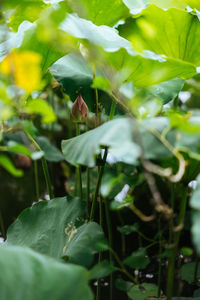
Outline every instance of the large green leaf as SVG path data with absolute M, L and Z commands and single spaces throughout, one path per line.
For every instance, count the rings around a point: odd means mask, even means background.
M 64 90 L 70 97 L 74 101 L 77 97 L 79 91 L 86 102 L 90 110 L 94 109 L 94 95 L 93 91 L 90 87 L 92 83 L 93 78 L 92 69 L 90 65 L 79 55 L 71 53 L 61 58 L 55 63 L 53 65 L 50 69 L 51 72 L 58 82 L 62 84 Z
M 43 254 L 46 254 L 58 258 L 63 255 L 63 249 L 67 240 L 67 235 L 64 228 L 69 228 L 69 224 L 71 224 L 71 230 L 75 225 L 75 228 L 82 224 L 79 218 L 83 215 L 84 211 L 82 204 L 78 198 L 73 198 L 69 197 L 56 198 L 49 201 L 42 201 L 23 211 L 15 222 L 8 229 L 6 245 L 16 245 L 29 247 Z
M 0 275 L 0 283 L 1 289 L 0 294 L 2 300 L 6 300 L 10 299 L 15 300 L 21 299 L 32 300 L 41 300 L 45 299 L 52 300 L 58 299 L 83 300 L 89 300 L 93 299 L 92 294 L 88 285 L 88 276 L 87 272 L 83 267 L 62 263 L 26 248 L 13 246 L 15 247 L 0 247 L 0 266 L 1 270 Z
M 81 39 L 86 39 L 90 41 L 92 43 L 96 45 L 102 46 L 106 51 L 116 51 L 122 47 L 127 48 L 131 47 L 130 46 L 130 42 L 123 38 L 119 35 L 117 30 L 108 26 L 98 26 L 93 23 L 90 21 L 80 18 L 76 15 L 70 14 L 68 14 L 65 20 L 61 23 L 60 28 L 61 29 L 74 37 Z
M 96 222 L 90 222 L 83 225 L 78 228 L 72 227 L 69 223 L 68 229 L 67 227 L 65 231 L 68 237 L 67 241 L 63 250 L 63 255 L 67 257 L 67 261 L 80 265 L 87 267 L 91 266 L 93 260 L 94 254 L 100 250 L 106 250 L 107 246 L 104 241 L 104 236 L 103 232 L 101 228 Z M 104 248 L 102 249 L 102 243 L 105 244 Z
M 178 9 L 172 8 L 168 10 L 164 10 L 153 5 L 151 5 L 143 11 L 141 15 L 136 21 L 134 20 L 127 25 L 124 25 L 122 35 L 131 40 L 134 48 L 139 51 L 148 50 L 152 51 L 155 53 L 163 55 L 166 57 L 191 63 L 198 67 L 200 60 L 200 51 L 199 47 L 200 37 L 200 23 L 197 17 L 187 12 Z
M 133 122 L 129 119 L 117 119 L 106 123 L 97 128 L 83 134 L 74 138 L 68 140 L 62 141 L 62 149 L 64 156 L 67 161 L 73 165 L 79 164 L 84 165 L 91 167 L 95 167 L 95 156 L 101 152 L 101 147 L 105 146 L 109 148 L 109 152 L 116 160 L 121 161 L 128 163 L 133 164 L 135 163 L 140 154 L 140 150 L 138 146 L 133 142 L 132 138 Z M 122 135 L 119 134 L 121 131 Z
M 67 0 L 67 2 L 74 12 L 78 13 L 79 16 L 84 18 L 89 19 L 93 22 L 98 25 L 107 25 L 112 26 L 116 23 L 121 19 L 122 19 L 128 15 L 128 10 L 124 4 L 122 0 L 109 0 L 111 1 L 103 0 L 87 0 L 73 1 Z
M 200 10 L 200 5 L 198 0 L 123 0 L 123 1 L 127 6 L 132 14 L 137 14 L 141 12 L 144 8 L 150 4 L 154 4 L 159 7 L 167 9 L 170 8 L 176 8 L 183 9 L 185 10 L 188 6 L 192 8 L 196 8 L 196 9 Z
M 193 64 L 183 61 L 172 58 L 163 57 L 154 53 L 147 51 L 141 54 L 138 54 L 125 49 L 120 49 L 119 51 L 112 53 L 106 53 L 103 62 L 99 59 L 97 63 L 99 70 L 104 69 L 105 64 L 114 68 L 115 72 L 111 73 L 113 77 L 108 76 L 115 88 L 123 83 L 132 81 L 136 87 L 141 87 L 143 88 L 176 78 L 186 79 L 190 78 L 196 74 L 196 68 Z
M 149 118 L 145 120 L 134 121 L 127 118 L 121 118 L 110 121 L 94 129 L 79 136 L 66 140 L 62 141 L 62 151 L 66 160 L 74 166 L 78 164 L 85 165 L 89 167 L 95 167 L 95 156 L 101 152 L 101 148 L 105 146 L 109 148 L 109 154 L 113 157 L 115 162 L 118 161 L 124 162 L 130 164 L 136 164 L 141 154 L 141 148 L 142 146 L 145 158 L 158 160 L 163 158 L 172 156 L 172 153 L 168 149 L 151 131 L 154 130 L 161 134 L 164 130 L 170 126 L 169 119 L 162 117 L 155 118 Z M 176 144 L 176 131 L 170 131 L 167 135 L 168 142 L 175 146 Z M 136 140 L 138 140 L 138 136 L 140 136 L 140 143 L 136 145 Z M 122 135 L 118 134 L 122 131 Z

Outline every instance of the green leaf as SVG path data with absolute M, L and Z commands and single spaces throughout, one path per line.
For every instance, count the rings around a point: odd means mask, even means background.
M 116 270 L 116 268 L 112 265 L 114 264 L 106 260 L 104 260 L 93 267 L 89 272 L 89 278 L 90 280 L 95 279 L 99 279 L 105 277 L 106 277 Z
M 123 0 L 123 1 L 127 6 L 130 10 L 132 14 L 137 14 L 141 12 L 148 4 L 154 4 L 159 7 L 167 9 L 170 8 L 175 8 L 184 9 L 184 10 L 189 6 L 192 8 L 200 9 L 200 5 L 198 0 Z
M 9 141 L 7 145 L 7 150 L 11 152 L 15 152 L 14 153 L 26 155 L 26 156 L 31 157 L 31 155 L 32 155 L 30 151 L 25 145 L 19 144 L 14 141 Z
M 196 67 L 191 63 L 168 57 L 164 57 L 151 52 L 147 51 L 141 54 L 132 51 L 128 51 L 128 52 L 124 49 L 120 49 L 119 51 L 112 53 L 108 53 L 105 55 L 106 59 L 103 62 L 99 61 L 99 71 L 106 64 L 111 66 L 116 70 L 113 74 L 112 80 L 114 87 L 116 84 L 121 85 L 128 82 L 133 82 L 135 87 L 145 88 L 149 86 L 157 84 L 161 82 L 168 81 L 178 77 L 182 79 L 186 79 L 190 78 L 196 74 Z
M 165 82 L 160 83 L 150 88 L 150 93 L 151 91 L 153 95 L 162 100 L 164 104 L 168 103 L 170 101 L 174 100 L 175 98 L 181 90 L 183 88 L 184 82 L 182 79 L 176 78 Z
M 0 157 L 0 165 L 12 175 L 16 177 L 20 177 L 23 176 L 23 171 L 16 168 L 13 163 L 8 156 L 1 154 Z
M 73 165 L 81 164 L 90 167 L 95 167 L 95 156 L 101 152 L 101 147 L 105 146 L 109 148 L 109 153 L 118 161 L 122 161 L 127 163 L 134 164 L 139 156 L 140 154 L 140 150 L 138 146 L 132 141 L 132 128 L 133 122 L 129 119 L 115 119 L 100 126 L 81 135 L 68 140 L 62 141 L 62 151 L 66 160 Z M 123 132 L 123 135 L 120 135 L 119 132 Z
M 104 236 L 103 232 L 101 228 L 97 223 L 93 222 L 89 222 L 89 223 L 83 225 L 78 228 L 69 226 L 65 230 L 66 233 L 68 237 L 67 241 L 63 250 L 63 255 L 67 257 L 67 261 L 73 263 L 87 267 L 91 265 L 93 261 L 93 257 L 95 253 L 99 252 L 99 245 L 103 240 L 104 242 Z M 102 249 L 103 252 L 106 249 Z
M 193 282 L 194 282 L 194 276 L 196 263 L 194 262 L 190 262 L 192 263 L 187 263 L 182 266 L 181 269 L 181 278 L 186 281 L 190 284 Z M 197 274 L 197 278 L 200 277 L 200 266 L 198 266 Z
M 161 55 L 165 57 L 192 63 L 197 67 L 200 63 L 200 51 L 199 47 L 200 23 L 197 17 L 179 9 L 172 8 L 168 10 L 164 10 L 153 5 L 151 5 L 144 10 L 143 10 L 142 14 L 136 21 L 129 24 L 129 28 L 126 27 L 126 31 L 129 29 L 128 35 L 125 31 L 125 37 L 131 40 L 134 48 L 139 51 L 148 50 Z
M 45 100 L 41 99 L 37 98 L 39 99 L 29 100 L 25 108 L 26 109 L 28 113 L 33 114 L 40 114 L 42 117 L 42 121 L 45 123 L 50 123 L 56 121 L 56 116 L 53 110 L 49 104 Z
M 43 39 L 40 33 L 40 29 L 36 22 L 31 26 L 31 28 L 25 31 L 23 40 L 20 46 L 20 50 L 23 51 L 28 50 L 39 53 L 41 55 L 42 59 L 41 65 L 42 73 L 44 74 L 51 65 L 60 58 L 64 55 L 68 53 L 68 48 L 66 47 L 65 51 L 60 47 L 55 45 L 55 43 L 52 43 L 51 39 L 46 41 L 47 40 Z
M 70 264 L 64 264 L 53 259 L 45 256 L 26 248 L 20 247 L 0 247 L 0 263 L 1 271 L 0 275 L 1 297 L 2 300 L 12 299 L 13 300 L 21 299 L 32 300 L 41 300 L 47 298 L 49 300 L 62 299 L 79 300 L 77 299 L 86 300 L 90 300 L 94 298 L 88 285 L 88 276 L 87 272 L 84 268 Z
M 144 283 L 140 285 L 134 285 L 127 293 L 130 298 L 130 299 L 137 300 L 144 300 L 149 297 L 153 297 L 157 296 L 157 292 L 158 288 L 156 285 L 149 283 Z
M 51 72 L 57 81 L 62 84 L 64 90 L 70 97 L 73 102 L 77 97 L 77 93 L 80 92 L 83 98 L 87 104 L 90 109 L 92 109 L 94 105 L 93 102 L 93 91 L 90 87 L 92 83 L 93 78 L 92 69 L 86 61 L 80 55 L 76 54 L 68 54 L 57 61 L 50 69 Z
M 128 16 L 128 10 L 124 4 L 122 0 L 109 0 L 111 1 L 103 0 L 91 0 L 93 1 L 87 0 L 73 1 L 67 0 L 67 2 L 74 12 L 78 13 L 79 16 L 85 18 L 85 19 L 89 19 L 93 22 L 98 25 L 107 25 L 112 26 L 114 25 L 121 19 Z
M 146 250 L 145 248 L 139 248 L 139 249 L 135 251 L 130 255 L 132 256 L 127 257 L 124 261 L 125 264 L 135 269 L 145 269 L 146 267 L 150 262 L 150 261 L 147 255 Z
M 117 30 L 108 26 L 97 26 L 90 21 L 80 18 L 77 16 L 72 14 L 68 14 L 65 20 L 61 23 L 60 28 L 61 29 L 74 37 L 81 39 L 85 39 L 89 40 L 92 44 L 98 45 L 102 47 L 107 51 L 116 51 L 120 49 L 121 48 L 130 48 L 130 42 L 123 38 L 119 35 Z
M 65 230 L 69 229 L 76 228 L 82 224 L 79 218 L 83 215 L 84 211 L 82 204 L 78 198 L 73 198 L 69 197 L 56 198 L 48 201 L 42 201 L 34 205 L 30 208 L 25 209 L 19 216 L 15 222 L 9 227 L 7 235 L 6 245 L 16 245 L 29 247 L 38 252 L 57 258 L 61 257 L 63 254 L 63 249 L 66 243 L 68 237 Z
M 118 226 L 117 229 L 120 233 L 124 235 L 128 235 L 134 232 L 138 232 L 139 228 L 139 224 L 138 223 L 134 223 L 136 224 L 130 225 Z
M 45 158 L 49 161 L 58 162 L 63 160 L 64 158 L 61 152 L 52 144 L 50 142 L 46 137 L 40 136 L 41 137 L 36 137 L 36 141 L 40 147 L 43 152 L 44 152 Z
M 133 283 L 132 282 L 123 280 L 121 277 L 118 277 L 115 282 L 115 284 L 116 288 L 122 291 L 123 291 L 127 292 L 133 285 Z

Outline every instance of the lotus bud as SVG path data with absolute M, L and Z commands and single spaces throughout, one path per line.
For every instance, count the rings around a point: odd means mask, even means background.
M 73 120 L 75 122 L 84 122 L 88 116 L 88 109 L 87 105 L 80 94 L 79 95 L 76 99 L 72 106 L 70 116 L 72 121 Z

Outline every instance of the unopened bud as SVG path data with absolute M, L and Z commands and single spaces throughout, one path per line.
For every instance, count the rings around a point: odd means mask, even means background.
M 71 111 L 70 116 L 73 121 L 77 122 L 81 122 L 85 121 L 88 116 L 88 109 L 87 105 L 80 94 L 79 95 L 75 101 L 71 109 Z

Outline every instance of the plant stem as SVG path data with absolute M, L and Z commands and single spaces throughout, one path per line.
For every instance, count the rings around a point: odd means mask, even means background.
M 96 126 L 98 126 L 99 125 L 101 120 L 100 121 L 99 106 L 98 91 L 98 90 L 96 87 L 94 90 L 95 98 L 95 102 L 96 110 L 95 108 L 96 118 Z M 96 76 L 96 69 L 94 63 L 93 65 L 93 81 L 95 80 Z
M 113 255 L 111 249 L 113 248 L 113 244 L 112 229 L 110 217 L 109 207 L 108 203 L 108 199 L 106 198 L 105 197 L 104 204 L 105 202 L 105 206 L 106 220 L 108 233 L 109 249 L 109 259 L 111 263 L 113 259 Z M 108 299 L 112 300 L 113 298 L 113 275 L 111 272 L 110 279 L 110 287 L 109 292 L 110 290 L 110 298 Z
M 87 217 L 89 216 L 89 210 L 90 194 L 90 170 L 87 166 L 86 171 L 86 203 Z
M 122 253 L 122 257 L 125 257 L 126 251 L 126 242 L 125 235 L 123 234 L 121 234 L 121 241 Z M 124 223 L 123 218 L 122 217 L 119 211 L 118 210 L 118 215 L 121 227 L 122 225 L 123 227 Z
M 109 120 L 112 120 L 114 118 L 116 107 L 116 103 L 113 99 L 112 102 L 110 110 Z
M 79 165 L 77 165 L 76 170 L 77 179 L 78 185 L 79 197 L 82 201 L 83 196 L 82 198 L 82 181 L 81 170 L 81 166 Z M 78 123 L 76 123 L 76 136 L 80 135 L 80 124 Z
M 108 150 L 109 149 L 105 148 L 104 153 L 103 160 L 102 164 L 103 164 L 100 168 L 98 176 L 97 183 L 93 199 L 92 204 L 90 216 L 90 221 L 92 221 L 94 217 L 94 213 L 97 200 L 99 193 L 99 191 L 103 175 L 104 171 L 104 169 L 106 161 Z
M 1 210 L 0 213 L 0 226 L 3 239 L 6 240 L 6 234 L 5 229 L 4 222 Z
M 99 222 L 101 227 L 103 227 L 103 214 L 102 203 L 102 199 L 100 196 L 99 209 Z M 98 279 L 97 282 L 97 300 L 100 300 L 101 298 L 101 279 Z M 102 251 L 101 253 L 100 251 L 99 256 L 98 262 L 100 263 L 102 260 Z
M 43 170 L 46 183 L 47 189 L 50 199 L 54 198 L 53 192 L 52 189 L 51 181 L 49 173 L 48 168 L 47 162 L 44 156 L 43 155 L 41 159 L 42 163 L 42 166 Z M 27 132 L 25 132 L 30 141 L 34 144 L 37 150 L 42 151 L 39 145 L 38 144 L 31 135 Z
M 169 261 L 167 279 L 167 300 L 171 300 L 173 295 L 174 281 L 175 266 L 176 256 L 178 251 L 178 247 L 180 238 L 181 231 L 181 227 L 184 221 L 185 214 L 187 201 L 187 189 L 185 189 L 183 197 L 181 202 L 181 206 L 179 215 L 178 220 L 178 227 L 180 227 L 176 231 L 174 235 L 174 247 L 172 250 L 171 257 L 170 255 Z
M 38 167 L 37 160 L 34 160 L 34 172 L 35 182 L 36 196 L 36 202 L 38 202 L 40 197 L 39 188 L 38 172 Z
M 194 282 L 196 282 L 197 278 L 199 263 L 199 259 L 197 256 L 195 265 L 194 278 Z
M 52 189 L 50 176 L 49 174 L 47 162 L 44 156 L 41 158 L 43 170 L 44 174 L 47 187 L 48 192 L 50 199 L 53 199 L 54 197 Z
M 162 269 L 162 260 L 161 256 L 162 250 L 162 245 L 161 236 L 159 233 L 159 251 L 158 255 L 159 259 L 158 276 L 158 290 L 157 297 L 160 298 L 161 294 L 161 285 Z M 160 233 L 161 225 L 161 215 L 159 215 L 158 222 L 158 230 Z
M 136 283 L 136 279 L 128 272 L 124 265 L 121 261 L 116 252 L 111 248 L 110 249 L 111 253 L 112 251 L 113 256 L 119 265 L 121 269 L 121 270 L 125 275 L 126 273 L 126 275 L 132 282 Z

